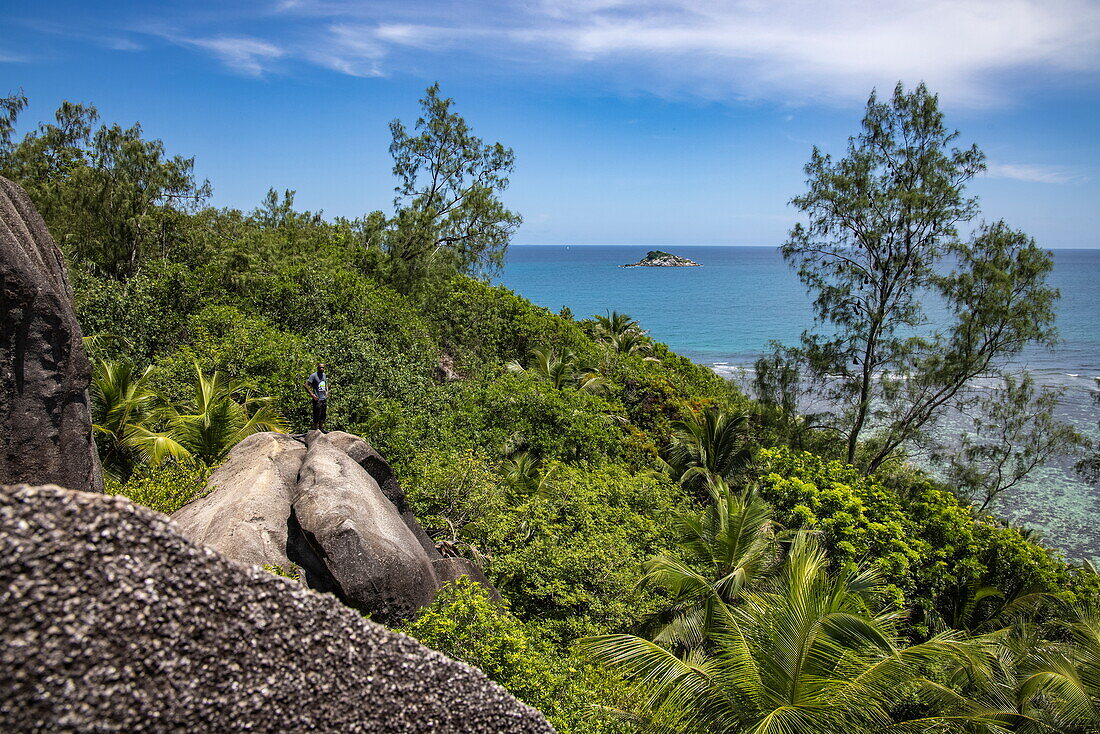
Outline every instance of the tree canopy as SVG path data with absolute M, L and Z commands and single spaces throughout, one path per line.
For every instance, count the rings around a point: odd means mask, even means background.
M 11 141 L 17 116 L 27 103 L 22 93 L 4 98 L 0 115 L 0 173 L 22 185 L 30 194 L 56 240 L 72 259 L 113 278 L 121 279 L 134 274 L 147 254 L 167 254 L 172 242 L 180 240 L 180 212 L 200 206 L 212 193 L 209 182 L 194 179 L 194 158 L 166 155 L 163 141 L 145 139 L 139 122 L 125 129 L 117 124 L 96 126 L 100 116 L 94 106 L 64 101 L 55 113 L 55 123 L 42 123 L 16 144 Z
M 523 221 L 520 215 L 506 209 L 498 197 L 508 186 L 515 159 L 513 151 L 499 143 L 487 144 L 473 134 L 465 120 L 452 110 L 454 99 L 441 97 L 438 82 L 429 87 L 420 102 L 422 113 L 415 124 L 416 134 L 410 134 L 402 122 L 395 119 L 390 125 L 392 136 L 390 152 L 394 160 L 393 174 L 400 180 L 395 189 L 393 228 L 385 243 L 398 283 L 411 280 L 440 267 L 478 277 L 491 274 L 500 268 L 511 236 Z
M 969 414 L 983 405 L 982 392 L 974 388 L 976 377 L 1002 379 L 1007 365 L 1027 344 L 1053 345 L 1057 340 L 1053 306 L 1059 294 L 1045 283 L 1053 258 L 1025 234 L 1000 221 L 979 226 L 968 239 L 961 238 L 957 227 L 978 215 L 978 199 L 965 195 L 965 183 L 985 169 L 984 154 L 975 146 L 955 147 L 958 132 L 947 129 L 936 97 L 922 85 L 907 93 L 900 82 L 889 101 L 870 95 L 860 135 L 850 138 L 846 157 L 837 160 L 815 148 L 806 169 L 809 190 L 791 202 L 807 219 L 793 228 L 782 252 L 813 296 L 816 327 L 803 333 L 800 347 L 779 350 L 779 356 L 798 365 L 802 388 L 809 391 L 816 407 L 827 406 L 824 424 L 842 437 L 844 458 L 871 473 L 906 450 L 927 447 L 934 429 L 948 413 Z M 1016 413 L 1049 419 L 1052 403 L 1044 390 L 1036 389 L 1011 405 Z M 758 370 L 761 396 L 783 403 L 769 379 L 782 375 L 786 391 L 793 388 L 789 371 L 777 369 L 775 355 Z M 1042 460 L 1059 447 L 1032 441 L 1036 454 L 1020 459 L 1020 467 Z M 933 320 L 928 305 L 937 300 L 944 304 L 945 318 Z M 1003 419 L 1010 403 L 998 404 Z M 995 495 L 1002 487 L 983 488 Z

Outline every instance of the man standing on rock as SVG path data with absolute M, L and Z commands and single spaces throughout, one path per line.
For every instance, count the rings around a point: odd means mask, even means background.
M 323 430 L 327 415 L 327 401 L 329 393 L 329 384 L 324 363 L 318 363 L 316 372 L 312 373 L 306 381 L 305 385 L 312 399 L 312 429 Z

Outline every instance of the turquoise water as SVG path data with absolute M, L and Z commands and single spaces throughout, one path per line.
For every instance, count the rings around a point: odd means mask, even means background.
M 616 309 L 635 318 L 652 336 L 683 355 L 737 380 L 773 339 L 795 345 L 802 331 L 813 326 L 809 299 L 802 285 L 774 247 L 660 247 L 703 264 L 698 268 L 621 268 L 623 264 L 639 261 L 652 246 L 561 246 L 512 246 L 500 282 L 536 303 L 556 311 L 567 306 L 578 319 Z M 1098 409 L 1090 394 L 1100 371 L 1100 250 L 1055 250 L 1055 267 L 1049 282 L 1063 293 L 1056 312 L 1063 341 L 1056 350 L 1028 349 L 1019 364 L 1033 371 L 1040 382 L 1067 388 L 1059 414 L 1095 438 Z M 1010 520 L 1039 530 L 1048 544 L 1075 558 L 1100 556 L 1100 491 L 1078 480 L 1072 470 L 1072 459 L 1065 458 L 1042 470 L 1035 478 L 999 501 L 996 511 Z

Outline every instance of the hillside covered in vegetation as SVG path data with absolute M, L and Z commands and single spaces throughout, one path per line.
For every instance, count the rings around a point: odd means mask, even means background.
M 51 122 L 15 140 L 20 97 L 8 98 L 0 132 L 0 173 L 26 187 L 64 251 L 93 362 L 96 435 L 109 491 L 169 513 L 197 495 L 210 471 L 239 439 L 258 430 L 305 431 L 311 419 L 304 379 L 323 360 L 332 385 L 327 427 L 362 435 L 392 463 L 421 522 L 437 543 L 480 564 L 505 600 L 498 606 L 474 583 L 451 586 L 403 630 L 451 656 L 468 661 L 545 714 L 560 731 L 774 732 L 967 731 L 1096 731 L 1100 723 L 1100 579 L 1091 568 L 1078 568 L 974 507 L 968 493 L 885 456 L 869 473 L 852 462 L 862 445 L 827 431 L 797 430 L 793 404 L 752 400 L 727 381 L 648 338 L 642 325 L 612 310 L 586 318 L 551 312 L 489 282 L 520 219 L 498 201 L 512 167 L 512 151 L 477 140 L 434 86 L 423 100 L 424 115 L 412 133 L 394 122 L 395 209 L 350 220 L 295 209 L 293 192 L 272 192 L 251 212 L 209 207 L 210 185 L 194 179 L 192 160 L 168 155 L 138 127 L 98 126 L 94 108 L 65 103 Z

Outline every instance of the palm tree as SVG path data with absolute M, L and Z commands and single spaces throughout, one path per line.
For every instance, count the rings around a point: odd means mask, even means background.
M 594 329 L 596 337 L 608 340 L 629 333 L 641 334 L 641 328 L 637 321 L 626 314 L 615 311 L 611 311 L 604 315 L 595 315 L 596 322 Z
M 630 330 L 619 334 L 612 335 L 609 341 L 609 345 L 612 351 L 621 354 L 637 354 L 646 355 L 650 354 L 652 350 L 652 346 L 643 334 L 638 331 Z
M 948 602 L 941 611 L 933 610 L 929 612 L 929 620 L 933 629 L 955 629 L 971 633 L 988 632 L 1009 628 L 1017 617 L 1025 613 L 1035 611 L 1046 603 L 1056 599 L 1055 595 L 1032 588 L 1021 588 L 1007 594 L 995 587 L 973 581 L 954 590 L 953 594 L 944 596 Z
M 104 471 L 110 476 L 124 481 L 131 473 L 159 396 L 150 384 L 153 371 L 151 366 L 139 373 L 131 363 L 95 359 L 93 369 L 91 386 L 93 431 Z
M 270 406 L 270 398 L 255 396 L 246 382 L 231 379 L 217 370 L 208 378 L 196 361 L 194 366 L 196 379 L 193 398 L 179 405 L 168 407 L 164 412 L 167 428 L 164 435 L 150 437 L 148 452 L 153 463 L 159 463 L 166 455 L 195 457 L 209 464 L 222 460 L 233 446 L 247 436 L 264 431 L 286 432 L 288 423 Z
M 1031 714 L 1055 730 L 1062 732 L 1100 732 L 1100 607 L 1086 604 L 1069 608 L 1066 618 L 1054 621 L 1053 626 L 1061 631 L 1065 642 L 1048 642 L 1037 644 L 1021 666 L 1026 674 L 1021 680 L 1015 697 L 1027 714 Z
M 716 603 L 711 623 L 704 631 L 707 643 L 679 653 L 659 643 L 630 635 L 605 635 L 584 640 L 582 646 L 601 661 L 639 684 L 644 697 L 638 710 L 620 713 L 643 725 L 643 730 L 769 734 L 825 734 L 911 730 L 961 731 L 976 724 L 1000 725 L 1006 718 L 1001 711 L 985 711 L 920 677 L 921 669 L 955 658 L 973 656 L 975 647 L 950 631 L 921 644 L 906 647 L 897 633 L 898 611 L 881 611 L 877 604 L 884 581 L 873 571 L 849 569 L 830 575 L 826 554 L 810 536 L 798 536 L 779 573 L 755 589 L 741 590 L 736 604 Z
M 575 385 L 577 389 L 595 394 L 603 392 L 607 385 L 606 379 L 596 366 L 578 358 L 573 352 L 567 350 L 560 353 L 551 348 L 531 348 L 527 367 L 515 360 L 509 362 L 505 367 L 512 372 L 529 372 L 549 381 L 554 388 L 560 389 L 568 385 Z
M 672 442 L 666 452 L 666 461 L 670 475 L 685 487 L 699 488 L 710 478 L 730 479 L 750 463 L 753 453 L 748 433 L 748 416 L 744 414 L 733 415 L 716 406 L 708 406 L 700 412 L 673 424 L 674 434 Z
M 682 557 L 663 555 L 653 558 L 644 565 L 643 583 L 664 589 L 670 598 L 670 607 L 654 619 L 648 636 L 656 642 L 671 649 L 693 649 L 703 644 L 707 630 L 712 628 L 725 606 L 735 604 L 741 595 L 775 567 L 778 559 L 775 527 L 769 505 L 757 495 L 736 495 L 723 480 L 717 479 L 710 485 L 712 501 L 701 514 L 683 516 L 679 521 L 679 544 L 683 551 Z
M 525 450 L 521 450 L 514 453 L 502 462 L 501 469 L 501 475 L 507 485 L 525 494 L 543 494 L 552 488 L 551 471 L 543 473 L 541 463 L 537 457 Z
M 1018 616 L 1009 627 L 983 636 L 988 645 L 984 659 L 958 660 L 950 672 L 952 686 L 983 706 L 1012 712 L 1013 731 L 1022 734 L 1057 732 L 1064 734 L 1083 734 L 1100 731 L 1100 614 L 1094 606 L 1069 607 L 1064 617 L 1041 626 Z

